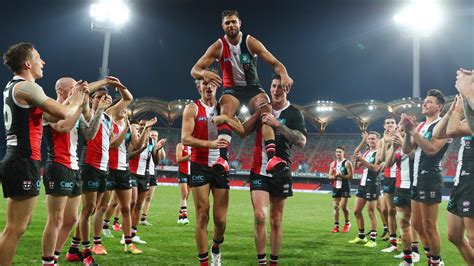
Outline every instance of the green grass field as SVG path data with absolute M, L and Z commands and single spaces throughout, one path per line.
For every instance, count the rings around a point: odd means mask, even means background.
M 334 234 L 330 232 L 333 224 L 332 211 L 332 200 L 330 195 L 296 193 L 287 202 L 283 223 L 284 229 L 283 241 L 280 256 L 280 265 L 396 265 L 400 262 L 392 258 L 393 254 L 384 254 L 379 251 L 386 246 L 387 242 L 378 241 L 378 247 L 374 249 L 346 243 L 357 235 L 357 227 L 353 218 L 353 226 L 349 234 Z M 141 255 L 125 255 L 119 242 L 121 234 L 114 231 L 115 238 L 103 240 L 109 254 L 105 256 L 96 256 L 98 262 L 102 265 L 192 265 L 198 264 L 194 238 L 194 210 L 192 198 L 189 203 L 190 225 L 178 227 L 177 222 L 179 191 L 177 187 L 166 187 L 158 186 L 149 216 L 149 220 L 155 226 L 138 228 L 142 239 L 148 241 L 148 244 L 139 246 L 145 253 Z M 224 265 L 256 265 L 256 256 L 253 235 L 252 209 L 248 191 L 231 190 L 227 229 L 225 236 L 225 242 L 221 247 Z M 25 265 L 41 265 L 41 238 L 46 218 L 45 198 L 42 194 L 33 216 L 32 222 L 19 245 L 14 263 Z M 443 202 L 439 222 L 442 241 L 442 255 L 446 265 L 462 265 L 463 261 L 456 249 L 446 238 L 446 203 Z M 4 228 L 6 212 L 6 200 L 0 200 L 0 227 Z M 62 252 L 60 263 L 73 265 L 64 261 L 65 248 Z M 420 263 L 427 264 L 424 255 Z M 351 210 L 354 202 L 352 198 L 349 204 Z M 213 230 L 212 224 L 209 224 L 209 233 Z

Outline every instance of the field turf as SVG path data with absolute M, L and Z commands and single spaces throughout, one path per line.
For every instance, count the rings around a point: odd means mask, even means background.
M 349 234 L 334 234 L 330 232 L 333 225 L 332 200 L 330 195 L 303 193 L 296 193 L 286 203 L 283 225 L 283 239 L 279 261 L 281 265 L 398 265 L 399 261 L 392 258 L 394 254 L 386 254 L 379 252 L 389 244 L 378 239 L 376 248 L 367 248 L 360 245 L 348 244 L 349 240 L 357 236 L 357 225 L 351 212 L 352 228 Z M 198 263 L 194 239 L 195 214 L 192 196 L 190 196 L 188 212 L 191 224 L 184 226 L 176 225 L 179 206 L 179 187 L 170 187 L 158 186 L 153 201 L 148 220 L 154 225 L 150 227 L 139 226 L 139 236 L 149 244 L 139 246 L 145 253 L 141 255 L 127 255 L 123 253 L 123 247 L 119 243 L 121 233 L 113 231 L 115 238 L 102 238 L 109 255 L 95 257 L 101 265 L 197 265 Z M 253 234 L 253 215 L 248 191 L 231 190 L 227 227 L 224 243 L 221 247 L 224 265 L 256 265 L 256 255 Z M 45 196 L 42 192 L 28 230 L 21 239 L 14 262 L 18 265 L 41 265 L 41 238 L 46 220 Z M 457 250 L 447 239 L 447 219 L 446 202 L 442 202 L 439 221 L 442 243 L 442 256 L 446 265 L 463 265 L 464 263 Z M 6 200 L 0 200 L 0 227 L 4 228 L 6 213 Z M 82 265 L 65 262 L 64 255 L 70 242 L 69 240 L 61 254 L 60 265 Z M 354 206 L 354 196 L 349 203 L 350 212 Z M 213 226 L 211 222 L 209 229 L 211 242 Z M 420 264 L 427 264 L 423 255 Z M 383 229 L 379 226 L 379 235 Z M 267 250 L 269 257 L 269 246 Z

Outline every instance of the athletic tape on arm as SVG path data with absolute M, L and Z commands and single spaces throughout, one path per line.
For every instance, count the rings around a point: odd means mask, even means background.
M 16 89 L 18 93 L 19 92 L 26 94 L 28 99 L 29 99 L 28 103 L 35 106 L 40 106 L 49 98 L 44 92 L 42 88 L 42 87 L 35 83 L 31 82 L 25 82 L 22 84 Z

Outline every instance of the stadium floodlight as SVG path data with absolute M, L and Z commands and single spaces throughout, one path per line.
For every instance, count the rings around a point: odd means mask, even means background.
M 430 35 L 434 30 L 440 26 L 443 20 L 443 16 L 441 7 L 436 0 L 412 0 L 411 4 L 393 17 L 395 23 L 401 27 L 405 31 L 407 30 L 412 33 L 413 41 L 413 79 L 412 94 L 413 98 L 420 98 L 420 37 Z
M 99 71 L 99 79 L 105 78 L 108 74 L 108 58 L 109 56 L 111 33 L 120 31 L 129 18 L 129 10 L 124 1 L 125 0 L 98 0 L 100 1 L 90 6 L 90 14 L 92 19 L 91 26 L 91 30 L 96 31 L 105 32 L 104 40 L 103 55 L 102 62 L 102 66 Z
M 429 0 L 414 0 L 410 5 L 405 8 L 399 13 L 393 17 L 395 22 L 399 25 L 408 29 L 414 33 L 420 36 L 426 36 L 432 33 L 435 29 L 439 27 L 443 19 L 443 16 L 441 8 L 437 1 Z
M 99 2 L 91 5 L 90 9 L 90 13 L 92 20 L 91 26 L 93 30 L 102 31 L 119 31 L 128 20 L 129 18 L 129 8 L 125 4 L 124 0 L 100 0 Z

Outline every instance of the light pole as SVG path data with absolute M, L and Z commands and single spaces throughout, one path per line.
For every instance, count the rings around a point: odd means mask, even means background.
M 419 34 L 415 33 L 413 33 L 413 70 L 412 91 L 412 97 L 415 98 L 419 98 L 421 89 L 420 88 L 420 38 Z
M 129 9 L 125 4 L 124 0 L 99 0 L 99 2 L 91 5 L 90 10 L 90 14 L 92 19 L 91 26 L 91 30 L 94 31 L 104 32 L 104 45 L 103 50 L 102 65 L 99 71 L 99 79 L 104 79 L 108 74 L 108 63 L 110 47 L 110 42 L 112 33 L 120 31 L 125 23 L 128 21 L 129 15 Z
M 400 26 L 403 31 L 408 31 L 411 33 L 413 45 L 413 74 L 412 97 L 415 98 L 420 98 L 420 38 L 429 35 L 442 23 L 442 15 L 441 8 L 435 0 L 412 0 L 409 6 L 405 7 L 400 13 L 396 14 L 393 18 L 396 24 Z

